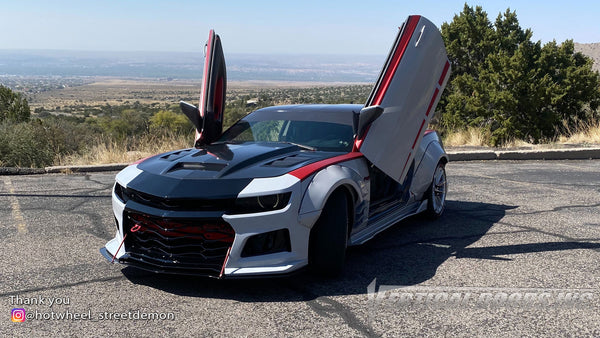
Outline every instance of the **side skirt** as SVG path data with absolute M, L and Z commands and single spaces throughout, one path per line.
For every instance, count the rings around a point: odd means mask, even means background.
M 418 201 L 398 207 L 389 211 L 383 216 L 377 217 L 374 221 L 370 221 L 367 227 L 359 232 L 352 235 L 348 244 L 350 246 L 359 245 L 365 243 L 379 233 L 385 230 L 404 219 L 419 213 L 426 209 L 427 205 L 427 199 L 422 201 Z

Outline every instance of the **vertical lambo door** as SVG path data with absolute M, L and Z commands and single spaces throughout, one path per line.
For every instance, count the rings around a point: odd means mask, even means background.
M 185 102 L 180 102 L 181 109 L 193 123 L 196 129 L 196 146 L 199 146 L 212 143 L 222 135 L 223 117 L 225 105 L 226 85 L 226 69 L 224 55 L 219 35 L 215 34 L 214 30 L 210 30 L 208 41 L 206 45 L 206 54 L 204 66 L 199 108 Z
M 448 78 L 450 65 L 441 35 L 436 26 L 426 18 L 419 16 L 410 16 L 401 28 L 379 76 L 378 80 L 359 115 L 359 130 L 354 150 L 359 151 L 378 168 L 398 182 L 403 182 L 430 119 Z

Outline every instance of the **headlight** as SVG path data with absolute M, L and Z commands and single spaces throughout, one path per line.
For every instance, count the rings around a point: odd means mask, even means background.
M 291 195 L 291 192 L 277 194 L 256 196 L 254 197 L 238 198 L 235 203 L 235 213 L 252 213 L 269 211 L 281 209 L 285 207 L 288 203 Z
M 126 203 L 129 198 L 128 197 L 125 192 L 125 188 L 120 185 L 119 183 L 115 183 L 114 190 L 114 192 L 115 194 L 122 203 Z

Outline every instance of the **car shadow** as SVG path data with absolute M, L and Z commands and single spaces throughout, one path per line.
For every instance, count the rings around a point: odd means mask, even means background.
M 160 275 L 129 267 L 123 268 L 122 273 L 133 283 L 144 285 L 171 293 L 185 296 L 230 299 L 247 302 L 267 302 L 308 301 L 323 296 L 348 295 L 366 293 L 368 285 L 377 279 L 377 284 L 394 285 L 413 285 L 426 281 L 434 276 L 439 266 L 450 257 L 488 258 L 496 254 L 511 254 L 510 246 L 505 249 L 493 248 L 489 250 L 466 248 L 487 233 L 490 228 L 504 217 L 507 210 L 517 208 L 515 206 L 459 201 L 447 201 L 446 211 L 442 217 L 432 221 L 420 216 L 410 218 L 381 233 L 363 246 L 349 248 L 344 273 L 340 277 L 333 279 L 319 278 L 305 271 L 286 277 L 231 280 L 220 280 L 187 276 Z M 515 248 L 518 252 L 527 251 L 526 246 Z M 543 251 L 543 247 L 531 247 L 535 251 Z

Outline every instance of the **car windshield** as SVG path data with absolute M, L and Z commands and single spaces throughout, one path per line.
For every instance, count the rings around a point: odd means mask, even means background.
M 295 144 L 307 150 L 313 150 L 339 152 L 347 152 L 351 151 L 353 143 L 353 129 L 352 125 L 341 123 L 320 118 L 316 121 L 296 116 L 299 120 L 292 116 L 286 116 L 286 114 L 255 114 L 260 112 L 255 112 L 235 124 L 224 133 L 218 142 L 233 143 L 260 142 L 279 142 Z

